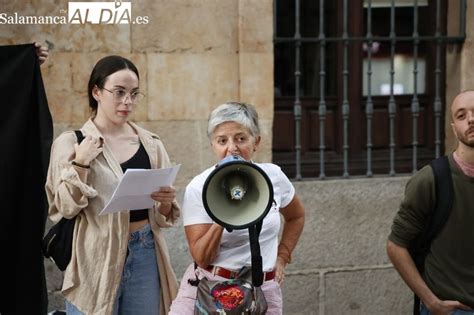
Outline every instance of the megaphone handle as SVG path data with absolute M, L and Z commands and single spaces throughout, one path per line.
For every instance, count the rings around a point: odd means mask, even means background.
M 257 237 L 259 236 L 262 228 L 263 222 L 263 218 L 262 220 L 258 221 L 255 226 L 256 228 Z
M 260 287 L 263 283 L 263 273 L 262 260 L 259 243 L 258 239 L 259 233 L 256 226 L 253 225 L 248 228 L 249 232 L 250 244 L 251 250 L 252 272 L 252 282 L 255 287 Z

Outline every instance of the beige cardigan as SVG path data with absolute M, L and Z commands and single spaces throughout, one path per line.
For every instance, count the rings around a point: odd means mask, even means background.
M 62 217 L 71 218 L 78 215 L 75 226 L 71 261 L 65 271 L 62 292 L 65 298 L 86 314 L 112 314 L 117 291 L 120 283 L 126 255 L 129 233 L 129 210 L 112 214 L 98 215 L 109 199 L 123 174 L 121 167 L 106 144 L 102 153 L 92 162 L 86 183 L 81 182 L 76 171 L 70 163 L 74 156 L 74 146 L 77 138 L 72 130 L 61 134 L 53 143 L 46 185 L 46 189 L 49 205 L 49 217 L 55 223 Z M 176 200 L 168 217 L 161 215 L 157 209 L 158 203 L 149 212 L 149 218 L 154 237 L 161 287 L 161 301 L 161 314 L 167 314 L 171 303 L 177 294 L 178 286 L 177 280 L 170 263 L 167 245 L 161 231 L 161 227 L 171 227 L 179 216 L 179 208 Z M 150 159 L 152 168 L 162 168 L 171 166 L 169 158 L 159 137 L 134 124 L 130 123 L 137 133 Z M 84 135 L 102 136 L 90 118 L 81 129 Z M 80 190 L 82 197 L 78 200 L 73 200 L 71 192 Z

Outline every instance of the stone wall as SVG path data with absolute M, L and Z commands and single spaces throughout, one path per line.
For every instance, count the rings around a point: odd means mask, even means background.
M 283 290 L 286 314 L 410 314 L 412 295 L 390 264 L 385 250 L 385 246 L 391 223 L 403 195 L 404 187 L 408 177 L 396 177 L 394 178 L 382 178 L 343 180 L 312 181 L 295 183 L 296 189 L 306 208 L 306 219 L 304 231 L 294 256 L 294 262 L 290 265 Z
M 132 60 L 140 71 L 140 85 L 147 97 L 134 114 L 133 120 L 161 136 L 172 160 L 182 164 L 177 185 L 184 185 L 194 175 L 215 161 L 209 149 L 209 142 L 206 136 L 207 118 L 211 110 L 221 103 L 232 100 L 247 102 L 256 105 L 262 125 L 262 143 L 256 161 L 271 161 L 272 124 L 273 118 L 273 5 L 271 0 L 161 0 L 155 1 L 139 0 L 132 2 L 132 16 L 148 16 L 149 23 L 145 25 L 90 25 L 3 25 L 0 29 L 0 44 L 20 44 L 34 41 L 47 42 L 50 48 L 50 58 L 42 67 L 45 87 L 55 126 L 55 136 L 64 130 L 80 126 L 89 116 L 87 96 L 87 84 L 91 70 L 98 59 L 109 54 L 119 54 Z M 67 2 L 41 1 L 5 2 L 0 10 L 9 14 L 34 15 L 66 15 Z
M 48 99 L 55 124 L 55 136 L 62 131 L 80 126 L 88 118 L 86 87 L 89 75 L 95 62 L 104 55 L 119 54 L 131 59 L 139 68 L 141 75 L 141 86 L 147 96 L 146 101 L 135 111 L 134 120 L 162 137 L 172 160 L 183 165 L 176 184 L 181 202 L 184 187 L 191 177 L 215 161 L 206 136 L 206 121 L 209 111 L 219 104 L 228 100 L 239 100 L 255 104 L 261 116 L 263 141 L 256 161 L 271 161 L 273 109 L 273 33 L 272 0 L 137 0 L 132 3 L 133 15 L 148 16 L 150 23 L 146 25 L 2 25 L 0 29 L 0 44 L 18 44 L 36 41 L 47 42 L 50 48 L 50 58 L 42 67 Z M 391 222 L 402 196 L 406 177 L 364 179 L 311 181 L 294 183 L 307 209 L 305 230 L 288 271 L 283 289 L 286 314 L 408 314 L 411 310 L 411 294 L 391 266 L 385 253 L 385 243 Z M 447 114 L 453 97 L 460 90 L 474 87 L 471 63 L 473 53 L 472 36 L 474 12 L 472 3 L 468 2 L 467 39 L 463 46 L 448 46 L 446 106 Z M 16 12 L 25 15 L 64 15 L 68 2 L 51 0 L 29 1 L 3 1 L 0 11 L 12 14 Z M 166 232 L 173 264 L 179 277 L 191 261 L 184 236 L 182 224 Z M 51 310 L 64 307 L 59 292 L 62 274 L 48 261 L 46 265 Z M 457 24 L 456 1 L 449 1 L 449 28 L 454 29 Z M 446 119 L 447 148 L 455 146 L 448 120 Z

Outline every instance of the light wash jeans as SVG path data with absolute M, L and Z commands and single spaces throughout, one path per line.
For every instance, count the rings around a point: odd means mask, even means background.
M 128 245 L 128 255 L 126 259 L 121 282 L 115 303 L 114 310 L 114 315 L 158 315 L 160 311 L 160 282 L 154 243 L 153 234 L 148 224 L 141 230 L 130 234 L 130 239 Z M 68 315 L 85 315 L 72 304 L 66 301 L 66 311 Z
M 457 309 L 450 313 L 452 315 L 474 315 L 474 311 L 468 311 Z M 420 311 L 420 315 L 431 315 L 432 313 L 421 303 Z

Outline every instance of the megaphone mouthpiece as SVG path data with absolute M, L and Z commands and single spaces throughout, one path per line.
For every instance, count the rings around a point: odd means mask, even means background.
M 244 196 L 246 191 L 241 187 L 239 186 L 235 186 L 230 189 L 230 193 L 231 199 L 236 200 L 242 200 L 242 199 Z
M 224 189 L 229 193 L 232 200 L 242 200 L 247 191 L 248 187 L 248 181 L 244 173 L 237 169 L 237 171 L 232 172 L 224 178 Z

